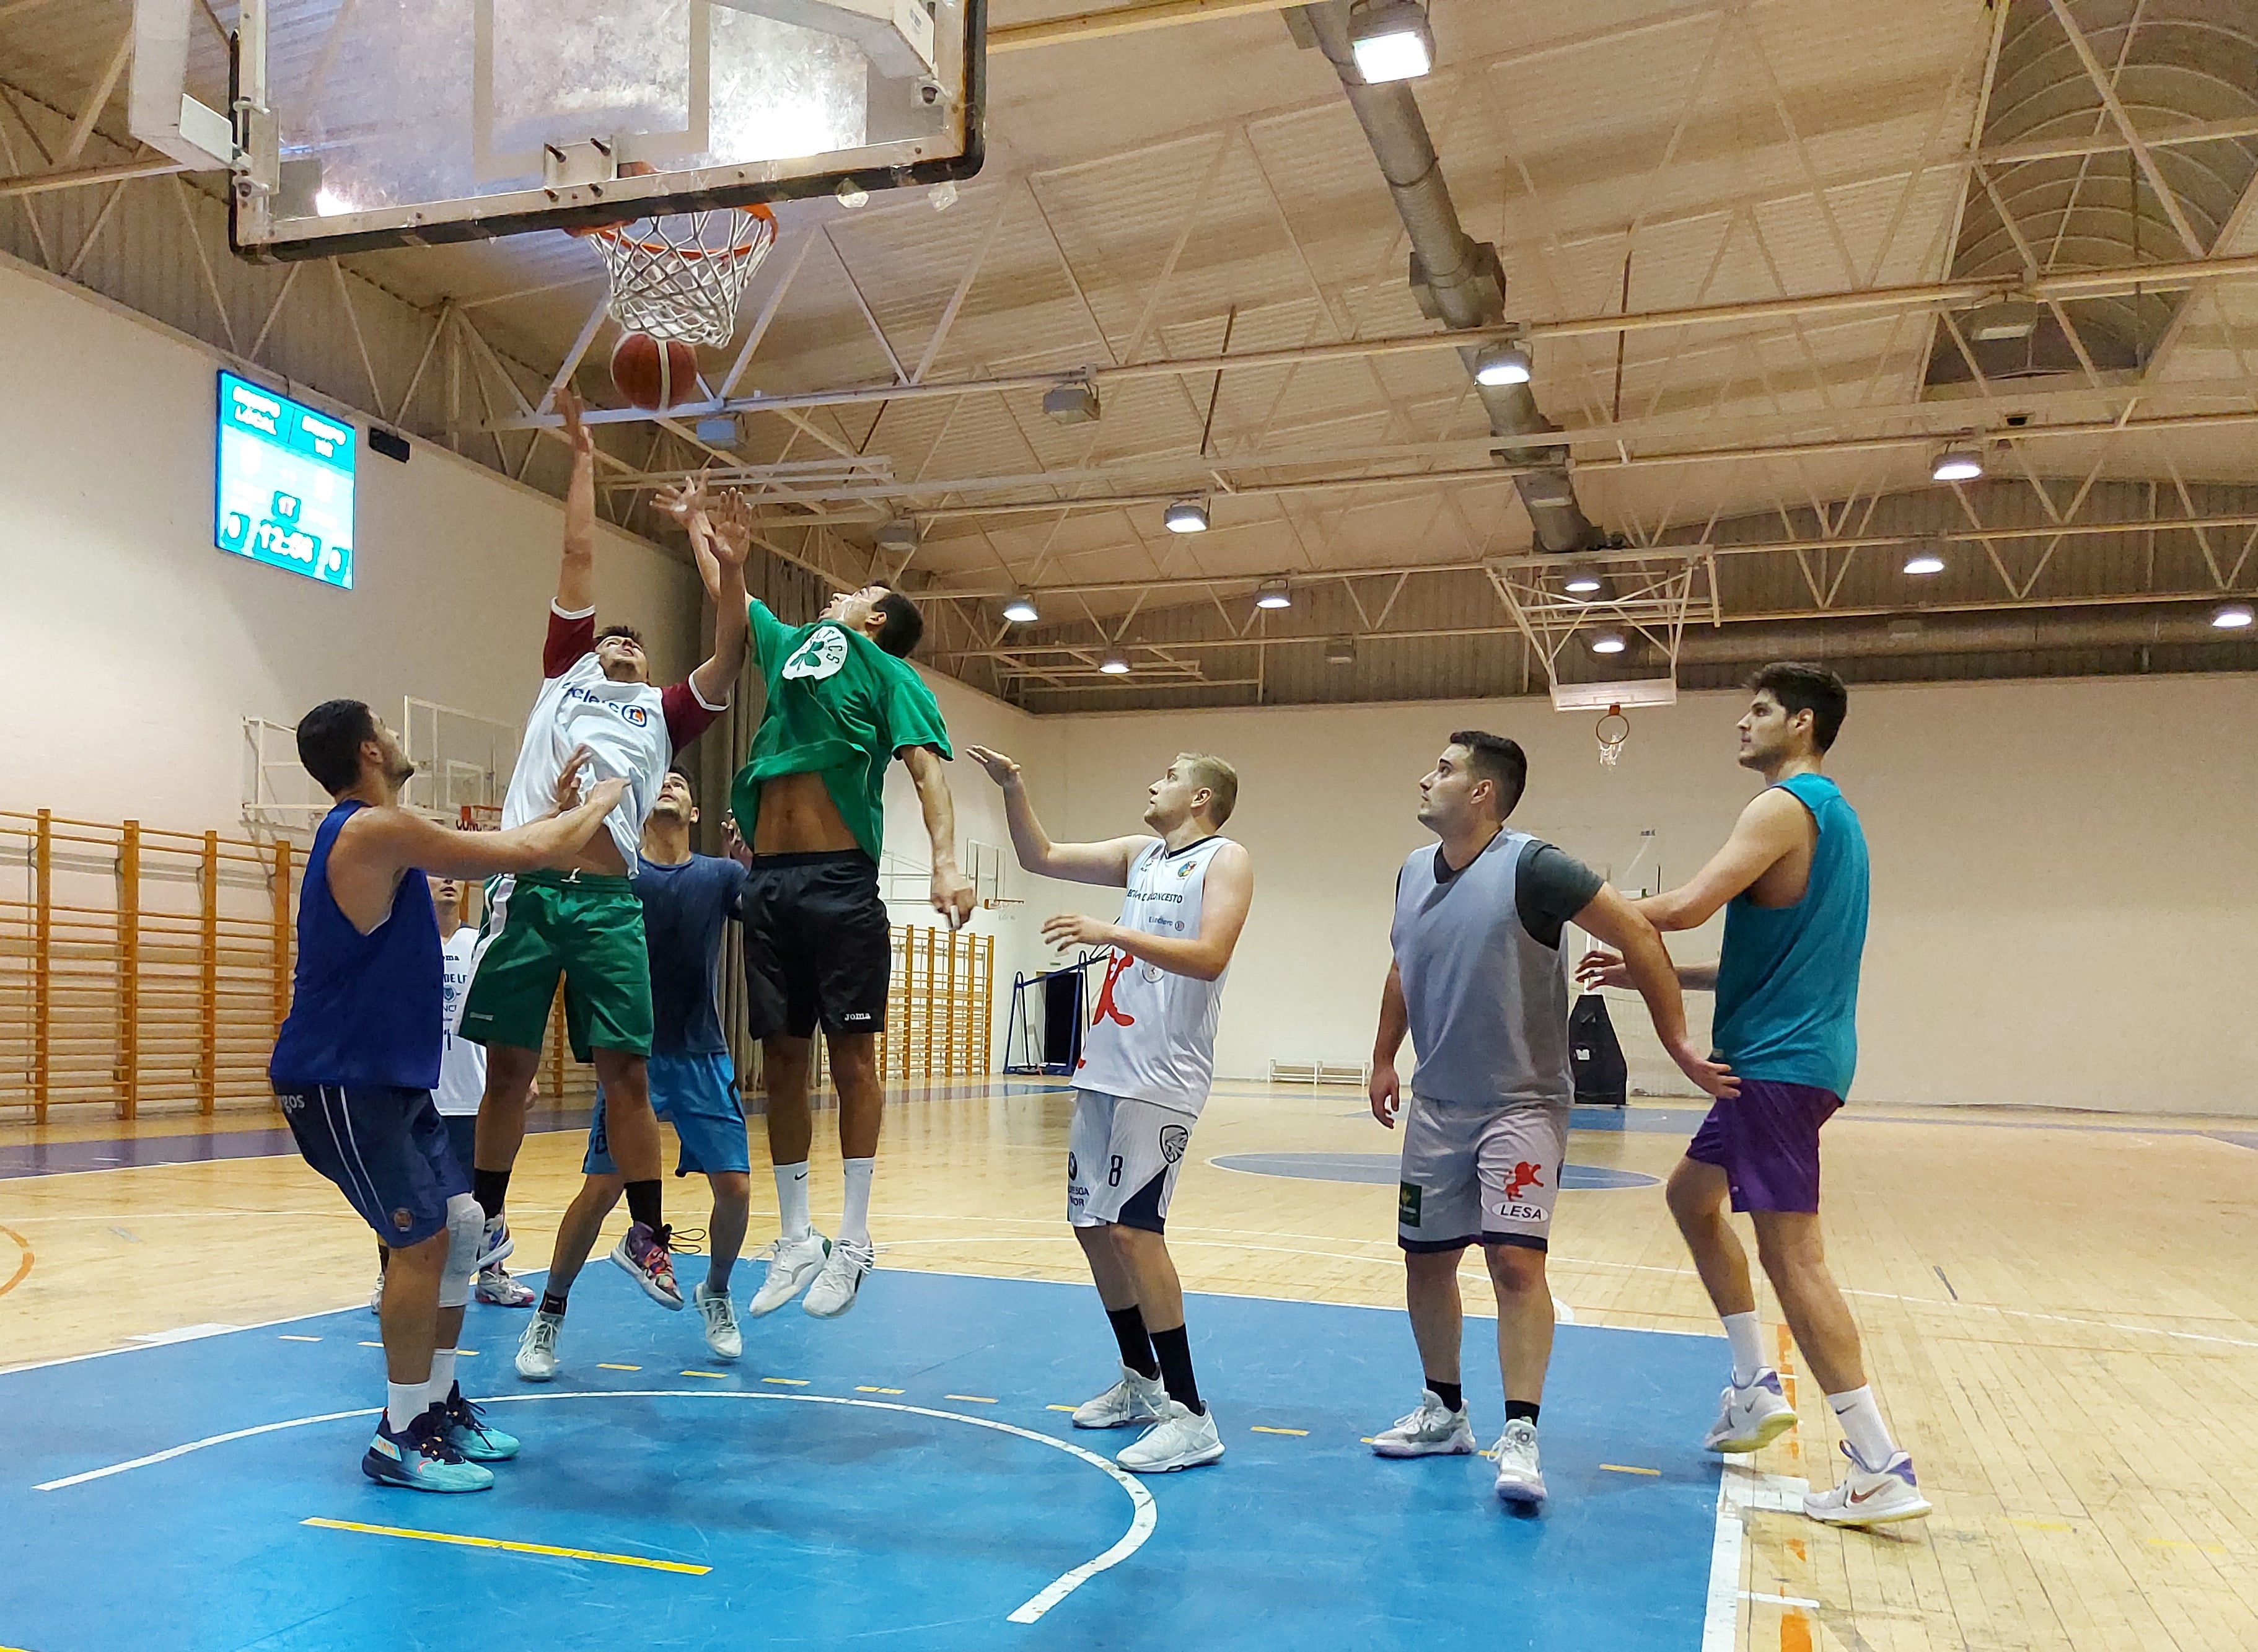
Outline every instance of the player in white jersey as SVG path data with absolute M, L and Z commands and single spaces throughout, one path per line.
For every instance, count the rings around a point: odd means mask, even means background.
M 726 710 L 749 638 L 742 567 L 750 538 L 740 527 L 716 528 L 696 487 L 660 499 L 684 522 L 716 615 L 714 652 L 682 684 L 654 687 L 640 636 L 631 627 L 595 627 L 593 449 L 575 397 L 566 390 L 557 397 L 573 454 L 559 576 L 543 657 L 543 677 L 502 810 L 506 831 L 547 811 L 560 768 L 579 746 L 591 752 L 587 782 L 621 778 L 628 790 L 598 835 L 565 869 L 501 878 L 491 890 L 483 945 L 461 1021 L 464 1034 L 486 1046 L 489 1070 L 478 1125 L 473 1189 L 487 1223 L 479 1265 L 500 1262 L 513 1248 L 502 1209 L 551 1005 L 563 978 L 568 1034 L 577 1060 L 593 1062 L 607 1103 L 611 1149 L 625 1183 L 632 1224 L 612 1257 L 662 1307 L 680 1309 L 661 1212 L 661 1138 L 646 1086 L 653 1019 L 642 908 L 630 883 L 643 825 L 674 756 Z
M 1225 977 L 1252 902 L 1253 871 L 1247 850 L 1218 833 L 1234 808 L 1239 781 L 1231 766 L 1215 756 L 1182 753 L 1149 789 L 1144 823 L 1154 833 L 1086 844 L 1054 844 L 1033 813 L 1014 762 L 976 745 L 965 749 L 1003 787 L 1011 833 L 1020 865 L 1034 874 L 1127 888 L 1120 918 L 1111 925 L 1074 913 L 1047 918 L 1042 933 L 1053 946 L 1106 947 L 1108 966 L 1079 1062 L 1068 1163 L 1068 1212 L 1120 1347 L 1121 1379 L 1074 1413 L 1075 1426 L 1091 1429 L 1152 1425 L 1115 1460 L 1135 1473 L 1163 1472 L 1216 1462 L 1225 1450 L 1196 1384 L 1178 1278 L 1162 1236 L 1170 1198 L 1212 1078 L 1214 1040 Z
M 480 936 L 479 931 L 462 924 L 463 889 L 459 880 L 446 878 L 432 882 L 431 892 L 442 947 L 444 1031 L 440 1081 L 431 1095 L 457 1161 L 467 1173 L 474 1158 L 475 1125 L 486 1084 L 486 1066 L 484 1047 L 459 1036 L 459 1022 Z M 528 1307 L 536 1300 L 534 1293 L 514 1279 L 501 1262 L 491 1263 L 476 1275 L 475 1300 L 494 1306 Z M 371 1312 L 380 1312 L 390 1248 L 380 1241 L 380 1275 L 371 1299 Z

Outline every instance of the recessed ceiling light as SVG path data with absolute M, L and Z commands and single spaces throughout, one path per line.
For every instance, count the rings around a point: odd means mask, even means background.
M 1189 534 L 1205 532 L 1211 524 L 1208 507 L 1199 500 L 1177 500 L 1168 506 L 1164 514 L 1164 523 L 1169 531 L 1180 534 Z
M 1932 466 L 1932 479 L 1941 482 L 1952 482 L 1974 479 L 1984 476 L 1985 467 L 1981 453 L 1971 448 L 1947 449 L 1937 455 Z
M 1626 640 L 1619 631 L 1608 630 L 1600 632 L 1594 636 L 1589 645 L 1592 652 L 1602 655 L 1614 655 L 1624 652 L 1627 647 Z
M 1003 609 L 1004 617 L 1008 620 L 1016 623 L 1031 623 L 1039 620 L 1039 609 L 1031 596 L 1019 592 L 1008 599 Z
M 1283 577 L 1263 581 L 1260 586 L 1255 599 L 1255 606 L 1264 609 L 1284 609 L 1291 606 L 1292 601 L 1289 583 Z
M 1098 668 L 1101 673 L 1111 676 L 1127 675 L 1131 670 L 1131 665 L 1125 656 L 1117 649 L 1108 653 L 1102 660 Z
M 1499 386 L 1529 383 L 1532 373 L 1530 358 L 1525 349 L 1516 344 L 1488 345 L 1477 352 L 1474 374 L 1477 382 L 1486 386 Z
M 1424 76 L 1431 71 L 1434 60 L 1434 40 L 1426 7 L 1420 0 L 1357 0 L 1350 18 L 1351 45 L 1359 74 L 1370 85 Z
M 2254 620 L 2254 611 L 2250 604 L 2236 602 L 2223 605 L 2213 612 L 2211 621 L 2214 627 L 2225 630 L 2245 629 L 2252 627 Z

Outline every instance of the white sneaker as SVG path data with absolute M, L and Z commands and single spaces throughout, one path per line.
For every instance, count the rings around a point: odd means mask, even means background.
M 564 1316 L 536 1310 L 522 1334 L 515 1363 L 517 1373 L 526 1381 L 544 1382 L 554 1379 L 561 1365 L 555 1351 Z
M 1515 1419 L 1507 1424 L 1494 1450 L 1497 1468 L 1495 1490 L 1500 1500 L 1531 1510 L 1541 1508 L 1546 1499 L 1546 1489 L 1540 1470 L 1536 1425 L 1525 1419 Z
M 1728 1386 L 1722 1393 L 1719 1416 L 1704 1438 L 1703 1449 L 1728 1454 L 1752 1453 L 1797 1426 L 1798 1414 L 1785 1399 L 1782 1384 L 1776 1372 L 1764 1368 L 1748 1386 Z
M 1076 1429 L 1104 1429 L 1160 1422 L 1168 1401 L 1162 1380 L 1157 1376 L 1148 1378 L 1124 1365 L 1121 1379 L 1107 1390 L 1075 1409 L 1071 1420 Z
M 498 1214 L 485 1222 L 480 1244 L 474 1263 L 474 1271 L 481 1273 L 500 1264 L 514 1252 L 514 1240 L 509 1232 L 506 1214 Z
M 1432 1390 L 1423 1390 L 1421 1405 L 1372 1439 L 1374 1452 L 1381 1457 L 1401 1458 L 1435 1455 L 1472 1454 L 1476 1449 L 1468 1415 L 1464 1407 L 1452 1412 Z
M 372 1314 L 380 1315 L 385 1281 L 385 1273 L 380 1270 L 369 1300 L 369 1309 Z
M 702 1280 L 693 1289 L 693 1302 L 704 1321 L 704 1338 L 710 1351 L 721 1360 L 734 1361 L 740 1358 L 742 1351 L 742 1336 L 731 1299 L 727 1292 L 711 1293 Z
M 1195 1414 L 1181 1402 L 1165 1399 L 1160 1419 L 1114 1459 L 1122 1468 L 1139 1474 L 1169 1472 L 1218 1461 L 1225 1452 L 1211 1413 Z
M 811 1230 L 808 1234 L 794 1239 L 779 1238 L 770 1248 L 766 1279 L 749 1301 L 749 1311 L 753 1317 L 763 1316 L 785 1306 L 810 1284 L 828 1257 L 832 1245 L 820 1233 Z
M 1919 1490 L 1910 1455 L 1899 1450 L 1880 1471 L 1869 1470 L 1846 1441 L 1841 1449 L 1851 1465 L 1842 1479 L 1828 1491 L 1807 1493 L 1804 1501 L 1805 1513 L 1814 1520 L 1836 1526 L 1864 1527 L 1919 1518 L 1928 1514 L 1933 1507 Z
M 531 1306 L 537 1299 L 536 1294 L 511 1275 L 506 1268 L 498 1264 L 477 1273 L 474 1291 L 475 1300 L 483 1304 L 515 1308 Z
M 834 1244 L 802 1302 L 804 1311 L 813 1316 L 829 1318 L 841 1315 L 855 1304 L 862 1278 L 875 1266 L 875 1248 L 870 1241 L 841 1240 Z

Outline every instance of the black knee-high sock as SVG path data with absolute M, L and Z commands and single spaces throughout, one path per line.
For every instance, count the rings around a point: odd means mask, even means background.
M 661 1181 L 656 1179 L 645 1181 L 632 1181 L 626 1183 L 625 1193 L 632 1221 L 657 1230 L 662 1223 Z
M 502 1212 L 511 1174 L 510 1170 L 493 1171 L 484 1169 L 474 1169 L 472 1191 L 486 1219 L 490 1222 Z
M 1172 1329 L 1151 1331 L 1149 1335 L 1167 1393 L 1196 1414 L 1206 1414 L 1196 1385 L 1186 1327 L 1179 1326 Z
M 1107 1315 L 1117 1336 L 1122 1365 L 1147 1379 L 1156 1378 L 1161 1372 L 1153 1342 L 1145 1325 L 1140 1307 L 1133 1304 L 1122 1310 L 1108 1310 Z

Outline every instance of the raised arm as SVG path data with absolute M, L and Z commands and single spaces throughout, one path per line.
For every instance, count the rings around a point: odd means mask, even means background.
M 1710 1060 L 1692 1042 L 1686 1030 L 1679 980 L 1657 929 L 1640 910 L 1609 885 L 1603 884 L 1589 904 L 1575 915 L 1573 922 L 1618 952 L 1626 983 L 1641 993 L 1660 1042 L 1681 1071 L 1707 1095 L 1730 1096 L 1738 1086 L 1725 1066 Z
M 1067 881 L 1117 887 L 1125 886 L 1131 861 L 1154 840 L 1147 836 L 1128 836 L 1091 843 L 1056 844 L 1048 837 L 1027 798 L 1019 766 L 1005 754 L 976 745 L 967 745 L 963 753 L 983 769 L 1003 791 L 1008 827 L 1020 866 L 1031 873 Z
M 1400 1104 L 1400 1080 L 1395 1063 L 1409 1031 L 1408 1009 L 1402 985 L 1400 968 L 1393 961 L 1383 987 L 1367 1095 L 1374 1117 L 1392 1130 Z
M 701 705 L 725 707 L 747 657 L 749 639 L 748 596 L 743 572 L 750 545 L 749 528 L 720 511 L 700 481 L 694 479 L 681 489 L 658 495 L 657 507 L 680 521 L 687 532 L 700 577 L 715 612 L 714 650 L 692 673 L 689 681 Z
M 934 908 L 947 918 L 953 930 L 969 920 L 976 900 L 974 888 L 960 871 L 956 859 L 953 799 L 940 757 L 927 746 L 903 748 L 900 755 L 916 790 L 931 846 L 932 870 L 930 897 Z
M 555 605 L 563 614 L 580 614 L 594 607 L 593 556 L 595 538 L 594 452 L 592 436 L 581 419 L 583 404 L 571 387 L 558 391 L 556 402 L 564 420 L 564 433 L 572 452 L 572 471 L 564 500 L 564 542 Z
M 1209 866 L 1204 891 L 1200 935 L 1196 938 L 1162 937 L 1074 913 L 1056 914 L 1044 922 L 1041 933 L 1049 944 L 1061 947 L 1077 946 L 1111 947 L 1173 974 L 1209 981 L 1218 979 L 1227 968 L 1251 906 L 1253 885 L 1250 856 L 1241 845 L 1231 842 L 1218 850 Z
M 1637 903 L 1640 912 L 1658 930 L 1665 932 L 1695 929 L 1743 892 L 1780 860 L 1804 848 L 1809 842 L 1811 815 L 1790 791 L 1774 786 L 1757 795 L 1743 812 L 1726 843 L 1687 884 Z

